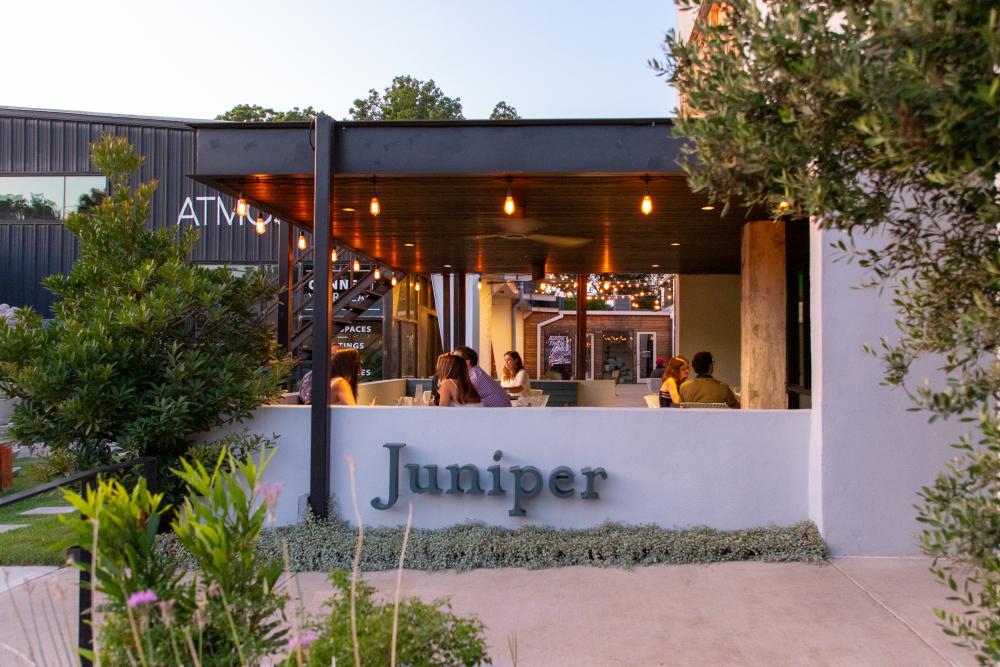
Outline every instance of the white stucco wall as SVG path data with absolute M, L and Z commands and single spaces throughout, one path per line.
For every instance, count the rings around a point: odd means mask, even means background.
M 741 375 L 741 330 L 740 326 L 741 276 L 737 275 L 679 275 L 676 280 L 674 309 L 676 330 L 675 353 L 683 355 L 689 360 L 699 351 L 705 350 L 711 352 L 715 361 L 715 377 L 735 387 L 739 386 Z
M 907 555 L 919 553 L 916 538 L 921 528 L 915 520 L 914 504 L 920 487 L 931 482 L 953 452 L 949 447 L 969 426 L 953 422 L 928 424 L 927 414 L 906 411 L 913 405 L 902 390 L 880 386 L 883 370 L 879 361 L 861 350 L 865 342 L 876 347 L 881 336 L 896 336 L 891 295 L 856 289 L 864 274 L 856 264 L 847 264 L 831 246 L 840 236 L 813 226 L 810 241 L 811 270 L 813 400 L 809 472 L 810 480 L 810 514 L 836 555 Z M 919 384 L 933 363 L 916 372 L 912 384 Z
M 654 523 L 668 528 L 701 525 L 724 529 L 790 524 L 808 518 L 807 478 L 810 411 L 649 410 L 636 408 L 460 409 L 363 407 L 331 408 L 333 429 L 332 488 L 343 516 L 350 518 L 349 478 L 343 456 L 350 453 L 357 462 L 359 499 L 367 525 L 396 525 L 405 521 L 407 500 L 414 498 L 414 526 L 439 527 L 474 520 L 502 526 L 543 525 L 562 527 L 596 526 L 606 520 L 635 524 Z M 305 406 L 268 406 L 256 411 L 251 427 L 262 434 L 283 434 L 264 479 L 282 481 L 284 492 L 278 510 L 279 524 L 294 522 L 309 485 L 309 408 Z M 414 495 L 409 492 L 407 470 L 400 470 L 400 499 L 391 510 L 378 511 L 369 504 L 373 497 L 387 498 L 389 453 L 382 444 L 404 442 L 400 463 L 439 464 L 439 485 L 447 490 L 451 476 L 444 466 L 474 464 L 479 468 L 482 487 L 489 491 L 494 451 L 502 449 L 502 482 L 507 496 Z M 512 517 L 507 513 L 513 505 L 511 465 L 537 466 L 546 478 L 555 467 L 565 465 L 576 471 L 574 498 L 555 498 L 546 487 L 540 495 L 525 500 L 526 517 Z M 604 467 L 609 479 L 596 481 L 599 501 L 579 498 L 586 485 L 580 469 Z

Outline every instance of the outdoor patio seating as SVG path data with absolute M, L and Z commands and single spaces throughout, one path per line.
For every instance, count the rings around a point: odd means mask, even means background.
M 648 394 L 643 397 L 648 408 L 658 408 L 660 407 L 658 394 Z
M 723 402 L 687 402 L 679 404 L 681 408 L 690 409 L 710 408 L 715 409 L 728 409 L 729 406 Z

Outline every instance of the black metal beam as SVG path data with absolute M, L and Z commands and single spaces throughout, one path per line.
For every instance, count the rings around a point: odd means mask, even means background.
M 313 171 L 314 177 L 313 238 L 314 294 L 311 408 L 310 488 L 309 503 L 314 515 L 323 518 L 328 516 L 331 472 L 331 426 L 329 402 L 330 363 L 329 358 L 331 339 L 330 327 L 332 291 L 330 247 L 331 243 L 330 213 L 332 204 L 331 191 L 335 124 L 331 117 L 321 114 L 315 118 L 313 138 L 315 148 Z
M 454 311 L 452 305 L 452 274 L 449 272 L 442 275 L 443 280 L 442 303 L 438 305 L 438 311 L 443 324 L 442 328 L 443 332 L 443 348 L 449 352 L 453 349 L 452 345 L 453 315 Z
M 559 121 L 528 123 L 384 123 L 362 124 L 337 123 L 334 171 L 338 176 L 420 175 L 594 174 L 681 173 L 676 161 L 684 140 L 672 137 L 669 119 L 579 122 Z M 313 154 L 308 131 L 298 126 L 235 124 L 195 125 L 197 133 L 195 178 L 232 176 L 311 174 Z
M 294 276 L 294 247 L 290 224 L 283 222 L 281 226 L 281 237 L 283 248 L 279 255 L 279 273 L 281 281 L 281 292 L 278 297 L 279 302 L 277 314 L 278 342 L 286 351 L 291 351 L 289 346 L 294 330 L 292 316 Z
M 587 333 L 587 294 L 588 274 L 577 274 L 577 283 L 576 338 L 577 339 L 575 371 L 575 380 L 582 381 L 586 379 L 587 361 L 586 345 Z
M 454 299 L 455 303 L 454 310 L 455 323 L 454 336 L 454 343 L 456 346 L 461 345 L 470 346 L 467 338 L 466 323 L 466 274 L 463 270 L 454 274 L 455 278 Z M 475 345 L 478 346 L 478 340 Z

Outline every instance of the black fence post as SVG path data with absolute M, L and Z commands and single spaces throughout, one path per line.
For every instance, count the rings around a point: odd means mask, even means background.
M 92 667 L 92 662 L 83 651 L 92 652 L 94 647 L 93 640 L 92 613 L 92 582 L 91 575 L 92 555 L 89 548 L 73 547 L 74 559 L 79 569 L 78 600 L 78 647 L 80 651 L 80 661 L 81 667 Z M 85 498 L 88 491 L 93 488 L 93 477 L 81 481 L 81 493 Z M 86 516 L 81 517 L 86 520 Z

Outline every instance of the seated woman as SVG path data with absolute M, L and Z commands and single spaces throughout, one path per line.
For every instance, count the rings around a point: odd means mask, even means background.
M 330 399 L 330 405 L 342 405 L 353 406 L 357 405 L 357 394 L 358 380 L 361 369 L 360 355 L 357 349 L 351 348 L 339 348 L 334 351 L 331 362 Z M 303 378 L 300 384 L 300 398 L 304 404 L 311 404 L 311 386 L 312 374 L 310 370 Z
M 505 389 L 512 399 L 516 399 L 522 394 L 530 389 L 530 379 L 526 371 L 520 354 L 516 351 L 508 351 L 504 357 L 504 366 L 501 372 L 501 386 Z
M 482 407 L 481 398 L 470 380 L 466 363 L 461 356 L 445 353 L 438 357 L 436 370 L 440 381 L 439 391 L 440 397 L 438 405 L 442 407 Z
M 683 356 L 677 355 L 670 360 L 664 372 L 659 394 L 660 402 L 660 407 L 680 406 L 681 402 L 679 390 L 680 386 L 688 376 L 690 368 L 687 360 Z

